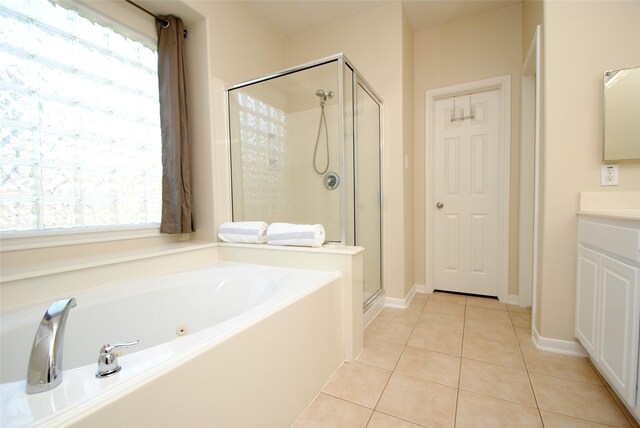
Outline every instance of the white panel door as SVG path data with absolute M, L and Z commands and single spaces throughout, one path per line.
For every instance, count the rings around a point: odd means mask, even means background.
M 435 266 L 434 289 L 493 296 L 497 296 L 498 268 L 499 134 L 500 125 L 499 90 L 494 90 L 465 96 L 439 100 L 435 104 L 435 164 L 435 196 L 437 205 L 433 207 L 435 226 Z M 474 119 L 451 120 L 453 114 L 454 118 L 460 118 L 462 114 L 469 116 L 473 107 Z
M 598 334 L 597 327 L 599 324 L 599 316 L 600 312 L 599 308 L 600 296 L 599 290 L 600 258 L 599 254 L 578 244 L 577 275 L 576 306 L 575 335 L 591 356 L 593 360 L 597 362 L 598 358 Z
M 636 401 L 636 392 L 639 324 L 638 319 L 638 287 L 639 269 L 602 255 L 601 260 L 601 320 L 599 366 L 610 384 L 625 402 L 633 405 Z

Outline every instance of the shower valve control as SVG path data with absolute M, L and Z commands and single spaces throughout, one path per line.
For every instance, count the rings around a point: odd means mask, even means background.
M 113 344 L 107 344 L 101 347 L 98 362 L 98 370 L 96 374 L 97 378 L 107 377 L 117 373 L 121 370 L 121 366 L 118 364 L 117 355 L 114 351 L 115 349 L 123 347 L 130 347 L 135 345 L 140 341 L 135 339 L 135 341 Z
M 330 190 L 334 190 L 339 186 L 340 182 L 340 178 L 338 174 L 334 172 L 329 172 L 331 173 L 326 174 L 323 181 L 326 188 Z

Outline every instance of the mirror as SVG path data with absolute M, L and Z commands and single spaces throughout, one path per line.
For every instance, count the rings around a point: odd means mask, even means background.
M 604 161 L 635 159 L 640 159 L 640 67 L 608 71 L 604 73 Z

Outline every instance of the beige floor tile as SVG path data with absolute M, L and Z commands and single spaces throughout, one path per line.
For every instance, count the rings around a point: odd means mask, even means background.
M 372 409 L 374 408 L 385 386 L 391 372 L 383 369 L 365 364 L 354 362 L 356 363 L 344 363 L 323 388 L 322 392 L 335 396 Z
M 606 380 L 602 375 L 597 369 L 592 362 L 588 356 L 586 359 L 588 364 L 589 364 L 596 374 L 602 384 L 608 387 L 608 384 Z
M 434 302 L 432 301 L 443 303 L 451 303 L 456 304 L 465 305 L 466 301 L 466 296 L 464 295 L 452 293 L 439 292 L 435 291 L 430 297 L 430 301 Z
M 423 312 L 418 320 L 418 326 L 415 328 L 427 328 L 433 330 L 440 330 L 458 334 L 463 334 L 464 324 L 465 324 L 464 315 L 455 315 L 444 313 L 439 313 L 427 312 Z
M 457 334 L 441 330 L 425 328 L 418 328 L 418 325 L 411 335 L 407 343 L 410 346 L 416 347 L 433 351 L 441 352 L 457 356 L 461 356 L 463 336 L 461 334 Z
M 521 349 L 523 353 L 527 350 L 531 349 L 536 350 L 537 348 L 533 341 L 532 336 L 531 329 L 519 327 L 514 327 Z
M 513 326 L 521 346 L 525 347 L 529 347 L 533 346 L 535 349 L 532 339 L 532 333 L 531 328 L 528 328 Z
M 541 413 L 545 428 L 603 428 L 608 426 L 584 420 L 563 415 L 542 410 Z
M 396 368 L 396 372 L 421 378 L 457 388 L 460 369 L 460 357 L 450 355 L 407 346 L 404 350 Z
M 430 296 L 426 294 L 422 293 L 416 293 L 412 299 L 408 307 L 409 310 L 413 310 L 422 311 L 425 305 L 430 298 Z
M 333 428 L 337 427 L 352 428 L 364 428 L 367 424 L 372 413 L 372 410 L 326 394 L 320 393 L 292 426 L 292 428 Z
M 629 423 L 607 391 L 604 386 L 575 381 L 534 373 L 529 373 L 540 410 L 546 410 L 595 422 L 620 427 L 628 427 Z
M 558 353 L 542 351 L 534 348 L 523 348 L 523 353 L 528 371 L 543 374 L 569 379 L 598 384 L 602 384 L 596 373 L 585 358 L 559 354 Z
M 460 389 L 481 394 L 490 396 L 512 402 L 526 405 L 536 407 L 536 403 L 527 372 L 524 370 L 520 370 L 478 361 L 463 358 L 462 361 L 460 377 Z
M 502 365 L 518 369 L 525 369 L 525 367 L 520 347 L 516 344 L 512 344 L 468 336 L 464 336 L 462 356 L 466 358 Z
M 513 326 L 503 324 L 486 322 L 473 319 L 466 319 L 464 326 L 464 334 L 470 336 L 514 344 L 518 344 L 518 340 L 515 332 Z
M 500 323 L 508 325 L 512 325 L 511 319 L 509 315 L 509 312 L 492 309 L 488 309 L 471 306 L 466 306 L 466 319 L 473 319 L 487 322 Z
M 393 342 L 380 340 L 368 337 L 364 337 L 364 346 L 362 351 L 357 358 L 357 361 L 389 370 L 393 370 L 402 352 L 405 345 Z
M 397 373 L 393 373 L 376 409 L 376 410 L 431 428 L 438 428 L 453 427 L 456 404 L 456 389 L 425 380 Z
M 386 414 L 374 411 L 373 415 L 368 423 L 367 428 L 421 428 L 420 426 L 407 421 L 402 420 Z
M 410 322 L 415 323 L 420 316 L 421 311 L 407 309 L 391 308 L 387 308 L 385 307 L 376 317 L 377 320 L 382 320 L 399 321 Z
M 498 310 L 507 311 L 507 304 L 501 303 L 498 299 L 494 298 L 478 297 L 472 296 L 468 296 L 466 302 L 466 306 L 471 306 Z
M 464 316 L 465 312 L 465 306 L 457 303 L 434 301 L 432 298 L 426 305 L 424 311 L 426 313 L 441 313 L 455 315 L 460 316 Z
M 403 344 L 406 342 L 414 327 L 414 323 L 409 321 L 397 320 L 392 321 L 387 319 L 378 319 L 376 318 L 370 323 L 364 331 L 364 336 L 376 339 L 390 341 Z
M 507 308 L 509 312 L 511 312 L 526 313 L 531 314 L 532 312 L 530 307 L 522 307 L 515 305 L 507 305 Z
M 510 312 L 510 315 L 513 325 L 518 327 L 522 327 L 526 328 L 531 329 L 531 314 L 514 312 Z
M 636 428 L 640 428 L 640 424 L 631 414 L 619 397 L 612 389 L 603 378 L 601 380 L 609 393 L 629 422 L 632 427 Z
M 517 404 L 461 390 L 459 394 L 456 418 L 456 428 L 515 428 L 538 427 L 542 428 L 542 423 L 537 409 L 532 407 Z

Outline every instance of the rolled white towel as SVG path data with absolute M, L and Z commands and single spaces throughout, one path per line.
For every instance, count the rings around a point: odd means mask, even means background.
M 225 242 L 242 243 L 266 243 L 266 237 L 268 226 L 266 222 L 255 221 L 253 222 L 226 222 L 220 225 L 218 235 L 221 240 Z
M 266 239 L 268 244 L 277 245 L 302 246 L 319 247 L 325 242 L 325 231 L 323 226 L 319 224 L 311 225 L 280 223 L 273 223 L 268 227 Z

